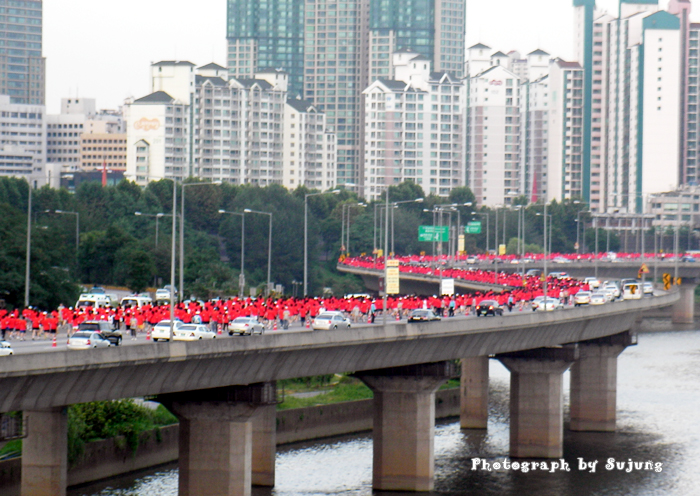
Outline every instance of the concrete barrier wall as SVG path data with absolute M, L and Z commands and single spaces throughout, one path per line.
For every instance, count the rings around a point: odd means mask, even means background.
M 154 430 L 143 434 L 137 452 L 133 455 L 130 448 L 126 446 L 123 438 L 92 442 L 86 445 L 84 455 L 68 472 L 68 485 L 72 486 L 96 481 L 178 460 L 178 441 L 179 425 L 173 425 L 161 428 L 158 436 Z M 277 445 L 368 431 L 372 430 L 372 399 L 280 411 L 277 414 Z M 0 461 L 0 493 L 4 496 L 18 495 L 21 476 L 21 458 Z M 458 416 L 460 409 L 460 390 L 456 388 L 436 392 L 436 418 L 442 418 Z

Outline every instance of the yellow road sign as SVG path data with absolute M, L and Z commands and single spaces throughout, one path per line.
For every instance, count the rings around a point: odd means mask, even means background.
M 669 273 L 665 273 L 664 272 L 663 277 L 664 290 L 668 291 L 670 289 L 672 282 L 672 277 Z

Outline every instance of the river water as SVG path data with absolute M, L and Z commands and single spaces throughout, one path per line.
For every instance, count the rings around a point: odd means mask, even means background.
M 461 430 L 456 419 L 437 423 L 435 442 L 435 494 L 494 496 L 515 495 L 557 496 L 700 495 L 700 366 L 700 330 L 646 334 L 640 334 L 637 346 L 628 348 L 619 358 L 618 377 L 618 428 L 616 433 L 574 433 L 565 429 L 564 456 L 571 470 L 554 472 L 511 470 L 484 471 L 472 470 L 473 459 L 479 457 L 493 463 L 507 459 L 509 443 L 508 393 L 509 373 L 497 362 L 492 360 L 490 366 L 490 413 L 488 429 L 482 432 Z M 276 468 L 277 485 L 274 489 L 254 488 L 254 496 L 318 496 L 323 495 L 368 496 L 372 494 L 372 443 L 371 434 L 284 446 L 278 449 Z M 69 496 L 177 496 L 177 466 L 167 467 L 68 491 Z M 660 464 L 661 470 L 627 469 L 630 461 Z M 623 470 L 606 470 L 605 465 L 609 457 L 626 464 Z M 598 461 L 595 472 L 579 469 L 579 457 L 586 462 Z M 565 378 L 565 411 L 568 411 L 568 372 Z

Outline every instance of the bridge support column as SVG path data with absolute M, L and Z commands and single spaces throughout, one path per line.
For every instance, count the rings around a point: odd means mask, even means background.
M 698 286 L 694 283 L 687 283 L 683 282 L 680 287 L 680 299 L 672 306 L 672 322 L 678 324 L 690 324 L 694 323 L 695 288 Z
M 465 358 L 461 360 L 460 401 L 460 424 L 462 429 L 486 429 L 488 420 L 488 398 L 489 376 L 489 357 L 487 356 Z
M 252 476 L 252 485 L 274 487 L 275 483 L 276 430 L 277 426 L 276 411 L 276 405 L 258 407 L 261 413 L 253 418 Z
M 510 402 L 510 456 L 517 458 L 560 458 L 563 453 L 563 374 L 575 360 L 577 354 L 575 346 L 562 348 L 545 348 L 498 355 L 497 357 L 511 373 Z
M 67 484 L 67 412 L 65 408 L 60 407 L 47 410 L 37 411 L 27 411 L 23 413 L 28 435 L 22 442 L 21 496 L 65 496 Z
M 578 343 L 579 359 L 571 366 L 570 387 L 570 429 L 574 431 L 614 432 L 616 425 L 616 412 L 617 358 L 627 346 L 636 344 L 636 336 L 630 333 L 622 333 L 614 336 Z
M 358 373 L 357 376 L 374 391 L 373 464 L 373 489 L 380 490 L 431 491 L 434 485 L 434 437 L 435 415 L 435 391 L 452 376 L 456 375 L 454 365 L 450 361 Z
M 275 404 L 276 396 L 274 384 L 266 383 L 249 386 L 235 387 L 179 393 L 159 398 L 180 419 L 179 496 L 247 496 L 251 495 L 253 448 L 253 435 L 252 418 L 262 413 L 262 408 Z

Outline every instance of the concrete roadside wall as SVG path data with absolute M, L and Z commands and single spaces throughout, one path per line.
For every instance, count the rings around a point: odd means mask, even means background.
M 86 445 L 84 455 L 68 472 L 68 485 L 72 486 L 97 481 L 178 460 L 178 441 L 179 425 L 160 428 L 160 435 L 153 431 L 143 433 L 137 452 L 134 456 L 123 438 L 119 438 L 93 442 Z M 277 445 L 368 431 L 372 430 L 372 400 L 356 401 L 281 411 L 277 412 Z M 19 486 L 21 478 L 21 458 L 0 461 L 0 495 L 7 496 L 19 495 Z M 456 388 L 436 392 L 436 418 L 442 418 L 458 416 L 460 411 L 460 390 Z

